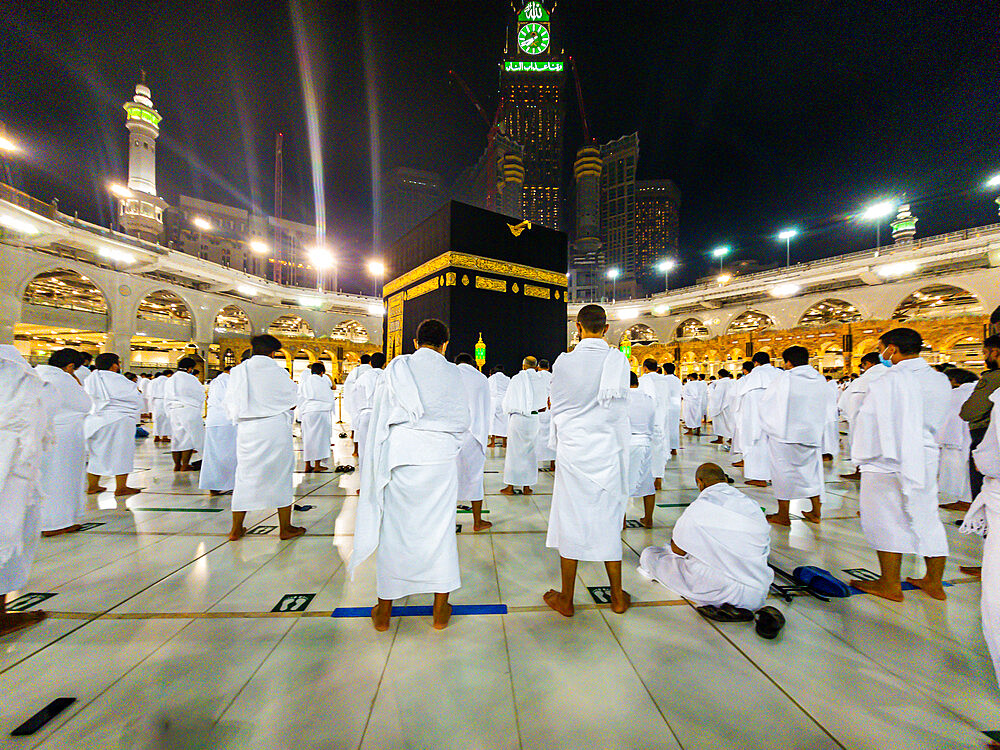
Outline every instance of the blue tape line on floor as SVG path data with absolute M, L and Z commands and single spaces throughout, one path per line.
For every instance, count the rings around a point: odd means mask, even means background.
M 507 605 L 452 605 L 452 615 L 471 615 L 508 614 Z M 393 606 L 392 616 L 431 616 L 433 609 L 431 605 L 408 605 L 406 606 Z M 335 609 L 331 616 L 335 618 L 346 618 L 367 617 L 371 616 L 371 607 L 341 607 Z
M 919 590 L 919 588 L 905 581 L 901 585 L 902 591 L 914 591 Z M 868 593 L 851 586 L 848 586 L 852 596 Z M 943 587 L 950 587 L 954 584 L 947 582 L 943 582 Z

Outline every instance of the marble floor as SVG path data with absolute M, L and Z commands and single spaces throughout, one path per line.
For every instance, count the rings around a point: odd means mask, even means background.
M 32 578 L 23 593 L 52 594 L 41 604 L 52 616 L 30 630 L 0 639 L 0 730 L 11 747 L 74 748 L 977 748 L 988 742 L 985 732 L 1000 731 L 1000 694 L 979 628 L 979 582 L 963 577 L 957 566 L 979 561 L 982 541 L 958 534 L 955 514 L 944 513 L 953 553 L 947 564 L 948 602 L 938 602 L 914 591 L 900 605 L 862 595 L 826 602 L 809 597 L 768 600 L 786 614 L 787 626 L 775 641 L 761 640 L 749 625 L 707 622 L 673 592 L 639 577 L 634 568 L 644 545 L 665 543 L 676 518 L 695 495 L 693 469 L 709 459 L 728 467 L 728 455 L 705 438 L 686 438 L 657 498 L 654 529 L 625 530 L 625 583 L 636 606 L 621 616 L 598 604 L 587 588 L 606 584 L 602 564 L 581 563 L 574 619 L 563 619 L 542 604 L 541 594 L 558 583 L 558 555 L 543 544 L 553 475 L 543 473 L 533 497 L 501 497 L 502 452 L 491 451 L 486 477 L 490 532 L 472 533 L 470 513 L 458 513 L 462 586 L 451 601 L 473 607 L 436 632 L 425 614 L 395 617 L 389 632 L 377 633 L 352 607 L 368 607 L 375 601 L 371 561 L 351 581 L 344 569 L 351 547 L 357 475 L 296 474 L 297 520 L 309 533 L 293 541 L 279 541 L 273 513 L 248 517 L 253 533 L 237 543 L 228 543 L 228 497 L 210 498 L 198 491 L 196 475 L 171 473 L 169 451 L 142 440 L 133 481 L 144 492 L 119 503 L 109 493 L 91 499 L 83 533 L 41 540 Z M 793 521 L 792 528 L 772 530 L 772 563 L 787 572 L 801 564 L 818 564 L 846 580 L 849 569 L 878 567 L 859 530 L 856 484 L 838 480 L 838 464 L 828 467 L 828 494 L 822 526 Z M 76 698 L 73 704 L 29 737 L 6 737 L 16 727 L 59 697 Z M 740 486 L 771 512 L 776 506 L 769 491 Z M 429 605 L 428 597 L 413 597 L 405 604 Z

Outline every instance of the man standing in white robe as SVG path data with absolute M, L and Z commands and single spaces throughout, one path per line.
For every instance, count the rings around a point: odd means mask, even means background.
M 630 371 L 630 389 L 628 395 L 628 413 L 630 432 L 628 498 L 642 497 L 645 512 L 640 523 L 649 530 L 653 525 L 653 514 L 655 506 L 655 491 L 653 463 L 654 445 L 661 433 L 657 423 L 657 403 L 654 397 L 640 389 L 640 380 L 635 373 Z
M 712 424 L 713 431 L 717 438 L 712 443 L 717 444 L 723 444 L 732 438 L 732 421 L 730 391 L 735 383 L 729 371 L 725 369 L 720 369 L 717 380 L 710 384 L 707 407 L 707 415 Z
M 150 401 L 153 421 L 152 431 L 154 438 L 154 443 L 170 442 L 171 436 L 171 428 L 170 419 L 165 404 L 165 388 L 172 374 L 172 371 L 161 371 L 153 380 L 148 387 L 148 397 Z
M 92 407 L 92 401 L 74 374 L 77 364 L 83 362 L 80 353 L 74 349 L 64 348 L 51 353 L 47 364 L 36 366 L 36 371 L 43 381 L 48 384 L 57 401 L 53 413 L 54 444 L 45 452 L 40 475 L 42 495 L 42 536 L 48 537 L 79 531 L 81 527 L 79 522 L 84 513 L 86 497 L 84 422 Z
M 667 385 L 669 395 L 668 402 L 668 410 L 665 434 L 670 455 L 676 456 L 680 445 L 680 426 L 682 407 L 682 383 L 675 373 L 676 368 L 673 363 L 664 363 L 662 367 L 663 371 L 663 380 Z
M 370 423 L 377 386 L 383 376 L 386 359 L 385 354 L 381 352 L 371 354 L 370 367 L 358 377 L 355 383 L 352 399 L 357 414 L 354 424 L 355 437 L 358 447 L 358 461 L 360 469 L 366 459 L 367 434 L 370 428 Z
M 226 414 L 224 402 L 230 376 L 231 367 L 225 367 L 223 371 L 211 381 L 208 388 L 207 407 L 205 426 L 204 450 L 199 477 L 199 489 L 208 490 L 211 496 L 217 496 L 232 491 L 235 485 L 236 461 L 237 426 Z
M 940 505 L 943 510 L 966 512 L 970 507 L 972 502 L 971 478 L 968 470 L 972 439 L 968 423 L 960 418 L 960 410 L 971 395 L 979 378 L 971 371 L 959 368 L 952 368 L 945 372 L 952 387 L 951 398 L 944 423 L 938 435 L 941 448 L 938 474 L 939 486 L 939 495 L 951 501 Z
M 683 386 L 682 397 L 682 414 L 685 427 L 685 434 L 699 436 L 704 413 L 703 409 L 701 384 L 696 374 L 692 374 Z
M 83 384 L 93 371 L 93 356 L 87 351 L 80 351 L 83 360 L 82 364 L 77 369 L 75 373 L 78 380 Z
M 823 458 L 825 415 L 829 410 L 829 403 L 835 399 L 823 376 L 809 364 L 809 351 L 800 345 L 784 349 L 782 356 L 785 367 L 765 390 L 760 402 L 762 428 L 767 437 L 772 485 L 778 504 L 778 513 L 766 517 L 768 522 L 781 526 L 790 526 L 790 501 L 809 498 L 812 510 L 802 512 L 803 519 L 811 523 L 819 523 L 821 519 L 821 503 L 824 483 Z
M 303 459 L 306 473 L 329 471 L 321 462 L 329 460 L 331 454 L 332 436 L 332 414 L 336 406 L 336 395 L 331 381 L 325 373 L 325 366 L 321 361 L 311 364 L 306 372 L 302 375 L 298 389 L 298 403 L 296 409 L 301 426 Z
M 780 374 L 779 370 L 771 365 L 769 355 L 765 352 L 758 352 L 751 358 L 754 365 L 753 370 L 740 381 L 740 389 L 737 422 L 740 435 L 740 445 L 742 460 L 732 465 L 742 467 L 746 484 L 758 487 L 765 487 L 770 479 L 770 456 L 767 443 L 768 438 L 762 427 L 760 402 L 767 387 Z
M 266 334 L 251 338 L 252 357 L 232 369 L 224 400 L 227 416 L 237 424 L 237 466 L 235 483 L 231 501 L 233 521 L 229 540 L 236 541 L 245 534 L 244 521 L 247 512 L 277 509 L 280 539 L 284 540 L 302 536 L 306 529 L 292 525 L 291 518 L 294 495 L 293 475 L 295 464 L 292 411 L 298 399 L 297 386 L 291 379 L 287 370 L 272 357 L 281 350 L 281 342 L 273 336 Z
M 7 595 L 22 588 L 27 583 L 37 547 L 41 522 L 41 502 L 40 473 L 43 457 L 52 440 L 52 416 L 55 400 L 49 388 L 12 345 L 1 345 L 0 350 L 0 637 L 32 625 L 45 617 L 43 611 L 6 612 Z
M 535 378 L 536 397 L 538 406 L 538 419 L 539 425 L 535 444 L 536 460 L 540 465 L 549 464 L 542 470 L 554 471 L 555 452 L 548 445 L 548 438 L 551 422 L 551 414 L 548 410 L 549 389 L 552 376 L 548 360 L 541 359 L 538 363 L 538 368 Z
M 834 461 L 839 455 L 840 449 L 840 415 L 838 403 L 841 392 L 838 383 L 830 377 L 826 377 L 826 383 L 832 397 L 826 401 L 828 410 L 826 415 L 823 448 L 823 461 Z
M 653 399 L 655 406 L 655 430 L 652 440 L 650 461 L 655 491 L 661 489 L 669 447 L 669 443 L 666 433 L 668 429 L 668 417 L 670 410 L 670 389 L 665 377 L 658 372 L 658 365 L 654 359 L 648 358 L 643 362 L 641 375 L 638 379 L 638 389 Z
M 152 418 L 152 400 L 149 391 L 149 387 L 152 381 L 151 375 L 144 373 L 139 376 L 138 387 L 140 392 L 144 398 L 144 410 L 141 417 L 146 418 Z
M 352 557 L 348 567 L 352 577 L 357 567 L 375 551 L 378 604 L 370 612 L 376 631 L 389 629 L 393 601 L 411 594 L 434 593 L 433 628 L 444 629 L 450 617 L 449 593 L 461 587 L 455 525 L 456 521 L 459 473 L 458 457 L 464 437 L 471 427 L 470 416 L 461 372 L 445 359 L 449 335 L 446 324 L 430 318 L 418 325 L 414 354 L 394 357 L 378 385 L 367 442 L 368 457 L 363 466 Z
M 983 633 L 994 665 L 995 677 L 1000 681 L 1000 390 L 996 390 L 989 397 L 992 406 L 989 426 L 980 443 L 971 455 L 978 470 L 984 478 L 982 489 L 967 512 L 961 528 L 962 533 L 975 533 L 985 536 L 981 574 L 981 618 Z M 963 572 L 974 572 L 963 567 Z
M 942 581 L 948 550 L 947 538 L 939 515 L 937 475 L 939 462 L 938 432 L 943 424 L 951 389 L 946 377 L 919 357 L 923 341 L 918 331 L 897 327 L 879 338 L 882 361 L 891 365 L 888 373 L 871 384 L 856 418 L 852 449 L 853 460 L 861 467 L 860 512 L 862 529 L 868 542 L 877 550 L 881 573 L 877 581 L 851 580 L 851 585 L 866 592 L 894 601 L 903 601 L 900 573 L 903 554 L 917 554 L 925 558 L 926 572 L 923 578 L 906 578 L 934 599 L 945 600 Z
M 116 480 L 115 497 L 123 497 L 137 494 L 142 490 L 127 486 L 128 474 L 134 470 L 135 426 L 138 421 L 142 398 L 133 384 L 120 373 L 120 359 L 117 354 L 105 352 L 98 355 L 95 361 L 95 370 L 84 383 L 84 388 L 93 401 L 92 410 L 85 420 L 84 429 L 89 460 L 87 466 L 88 494 L 96 494 L 106 489 L 98 484 L 102 476 L 114 476 Z
M 763 605 L 773 579 L 773 573 L 767 564 L 770 550 L 768 525 L 758 503 L 727 483 L 726 475 L 718 464 L 706 463 L 697 468 L 696 481 L 700 494 L 684 511 L 674 527 L 669 547 L 647 547 L 640 555 L 639 572 L 700 606 L 730 604 L 755 611 Z
M 503 410 L 503 403 L 510 380 L 503 372 L 502 366 L 498 365 L 494 367 L 488 379 L 491 401 L 491 412 L 490 441 L 488 447 L 496 447 L 497 438 L 501 438 L 501 447 L 506 447 L 508 427 L 508 416 Z
M 360 358 L 360 364 L 349 372 L 343 384 L 342 405 L 342 410 L 346 411 L 346 415 L 342 414 L 342 419 L 347 419 L 351 424 L 353 432 L 355 428 L 356 411 L 357 407 L 354 402 L 355 390 L 354 386 L 358 378 L 365 372 L 371 368 L 371 355 L 367 354 L 362 354 Z M 354 455 L 358 456 L 358 440 L 356 435 L 354 435 L 355 450 Z
M 470 503 L 474 522 L 473 527 L 475 532 L 483 531 L 491 527 L 492 523 L 482 520 L 484 495 L 484 473 L 490 421 L 492 417 L 490 391 L 488 380 L 475 366 L 475 359 L 468 352 L 456 356 L 455 362 L 461 374 L 470 415 L 470 428 L 464 435 L 458 459 L 459 472 L 458 483 L 458 503 Z
M 862 356 L 859 365 L 860 376 L 851 382 L 839 397 L 838 406 L 848 423 L 848 446 L 853 445 L 853 426 L 858 412 L 872 382 L 888 373 L 888 368 L 882 365 L 878 352 L 869 352 Z M 856 466 L 854 472 L 840 475 L 842 479 L 861 480 L 860 472 Z
M 503 409 L 508 417 L 508 435 L 503 478 L 505 485 L 499 492 L 506 495 L 514 495 L 516 485 L 525 496 L 533 493 L 532 487 L 538 480 L 538 463 L 536 459 L 535 448 L 538 430 L 538 393 L 535 383 L 537 360 L 529 356 L 522 362 L 522 370 L 511 379 L 504 398 Z
M 580 341 L 572 352 L 561 354 L 554 364 L 550 396 L 552 407 L 552 432 L 557 458 L 546 545 L 559 550 L 561 573 L 561 591 L 549 590 L 543 597 L 548 606 L 568 618 L 574 615 L 573 602 L 578 561 L 604 561 L 609 580 L 612 612 L 623 613 L 630 607 L 630 596 L 622 589 L 621 576 L 622 543 L 620 529 L 628 499 L 630 432 L 628 416 L 629 364 L 623 354 L 604 340 L 608 327 L 605 309 L 598 305 L 584 305 L 577 315 L 576 326 Z
M 171 446 L 175 473 L 199 470 L 200 462 L 191 463 L 193 453 L 202 453 L 204 449 L 204 429 L 203 412 L 205 404 L 205 388 L 196 375 L 197 361 L 190 357 L 183 357 L 178 361 L 176 373 L 166 381 L 164 388 L 164 397 L 165 407 L 170 419 L 172 439 Z

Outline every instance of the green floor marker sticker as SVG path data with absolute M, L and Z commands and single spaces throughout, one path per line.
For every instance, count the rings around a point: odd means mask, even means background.
M 305 611 L 313 599 L 315 598 L 316 594 L 285 594 L 271 612 L 298 612 Z

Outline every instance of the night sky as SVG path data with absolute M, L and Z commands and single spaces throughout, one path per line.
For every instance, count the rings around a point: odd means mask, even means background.
M 740 257 L 774 263 L 784 252 L 772 234 L 783 225 L 798 224 L 806 234 L 793 244 L 793 257 L 803 260 L 872 247 L 875 228 L 849 222 L 848 215 L 881 196 L 905 191 L 912 201 L 920 237 L 997 221 L 997 206 L 980 184 L 1000 166 L 996 96 L 1000 86 L 997 8 L 992 3 L 928 2 L 605 2 L 560 1 L 556 9 L 564 49 L 578 60 L 590 130 L 599 143 L 639 131 L 639 178 L 670 178 L 681 188 L 681 274 L 689 280 L 706 271 L 708 250 L 720 241 L 734 245 Z M 158 150 L 158 193 L 174 203 L 179 192 L 248 208 L 254 201 L 271 212 L 275 131 L 285 135 L 285 216 L 311 223 L 314 212 L 310 149 L 292 13 L 287 3 L 116 2 L 71 3 L 0 0 L 0 119 L 29 152 L 11 165 L 16 185 L 45 200 L 58 196 L 62 210 L 108 225 L 111 209 L 104 185 L 126 176 L 126 141 L 122 107 L 144 67 L 162 122 Z M 447 73 L 456 68 L 491 113 L 497 104 L 498 69 L 511 4 L 497 0 L 350 3 L 302 1 L 302 26 L 317 90 L 328 234 L 347 266 L 371 255 L 371 115 L 380 123 L 379 165 L 432 169 L 451 179 L 475 160 L 485 145 L 486 127 Z M 582 135 L 572 83 L 567 87 L 566 180 Z M 368 289 L 367 278 L 354 284 L 341 273 L 346 289 Z

